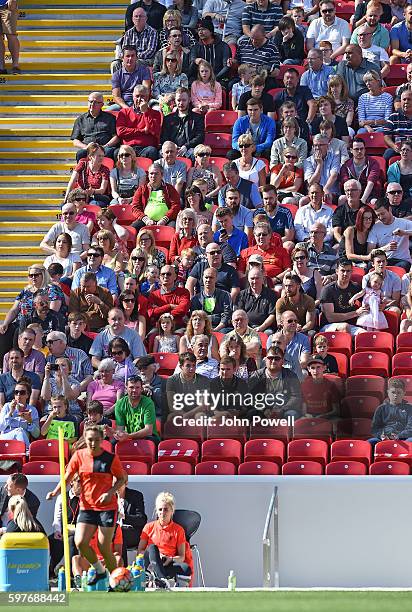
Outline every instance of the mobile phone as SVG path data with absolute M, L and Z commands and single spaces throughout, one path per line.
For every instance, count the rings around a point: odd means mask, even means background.
M 50 366 L 50 370 L 53 371 L 59 371 L 59 365 L 55 363 L 51 363 Z

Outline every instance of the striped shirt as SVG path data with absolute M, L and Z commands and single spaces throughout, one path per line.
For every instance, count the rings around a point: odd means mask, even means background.
M 384 126 L 383 131 L 384 135 L 388 136 L 392 138 L 392 140 L 397 139 L 405 140 L 412 137 L 412 118 L 408 119 L 404 113 L 400 111 L 391 114 L 388 119 Z
M 392 96 L 388 92 L 384 92 L 377 96 L 373 96 L 369 93 L 365 93 L 360 96 L 358 104 L 358 117 L 359 121 L 372 120 L 379 120 L 383 119 L 388 120 L 392 112 L 393 102 Z
M 242 18 L 242 26 L 249 26 L 250 30 L 254 25 L 263 25 L 266 32 L 270 32 L 276 27 L 277 27 L 280 20 L 283 16 L 283 11 L 280 5 L 269 3 L 267 9 L 263 11 L 259 9 L 257 2 L 246 5 L 243 11 Z
M 270 72 L 280 67 L 280 57 L 279 52 L 275 44 L 269 40 L 262 46 L 259 48 L 254 47 L 251 42 L 250 38 L 246 36 L 242 36 L 238 42 L 238 48 L 236 58 L 240 63 L 246 63 L 268 69 Z
M 126 31 L 122 43 L 122 49 L 127 45 L 131 45 L 137 48 L 137 56 L 139 60 L 150 60 L 154 58 L 158 44 L 158 32 L 148 25 L 147 24 L 144 29 L 140 32 L 137 31 L 135 27 L 133 27 Z

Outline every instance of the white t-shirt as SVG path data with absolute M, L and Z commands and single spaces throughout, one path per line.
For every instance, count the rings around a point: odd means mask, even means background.
M 309 25 L 306 37 L 308 39 L 314 39 L 315 43 L 315 48 L 318 48 L 319 44 L 322 40 L 326 40 L 330 42 L 334 51 L 341 46 L 344 38 L 350 41 L 351 34 L 348 22 L 336 16 L 333 24 L 329 26 L 325 24 L 322 17 L 318 18 L 313 20 Z
M 48 256 L 45 260 L 43 264 L 47 270 L 52 263 L 60 263 L 63 267 L 63 276 L 71 276 L 73 273 L 73 264 L 81 262 L 80 255 L 70 252 L 67 258 L 60 258 L 55 254 Z
M 83 251 L 83 244 L 90 245 L 90 236 L 89 231 L 86 225 L 79 223 L 76 224 L 73 229 L 68 229 L 63 222 L 58 222 L 50 228 L 45 237 L 45 241 L 48 245 L 52 246 L 59 235 L 63 233 L 68 233 L 72 239 L 72 248 L 71 252 L 80 255 Z
M 244 179 L 252 182 L 259 186 L 259 171 L 264 168 L 266 168 L 265 162 L 257 158 L 253 158 L 251 169 L 247 171 L 240 168 L 240 159 L 235 160 L 235 164 L 237 165 L 240 177 Z
M 394 236 L 393 231 L 398 228 L 412 231 L 412 221 L 400 218 L 394 218 L 393 223 L 386 225 L 379 221 L 375 223 L 370 232 L 368 238 L 368 244 L 372 244 L 378 248 L 386 245 L 392 241 L 396 241 L 398 245 L 396 251 L 391 251 L 387 252 L 388 259 L 392 258 L 405 260 L 411 262 L 411 255 L 409 249 L 409 236 Z

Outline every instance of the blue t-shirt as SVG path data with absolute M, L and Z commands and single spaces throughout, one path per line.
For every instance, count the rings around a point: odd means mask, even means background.
M 290 210 L 279 205 L 277 211 L 274 217 L 268 216 L 272 230 L 277 233 L 282 237 L 285 235 L 285 230 L 288 229 L 294 228 L 293 218 Z
M 235 252 L 238 257 L 240 254 L 241 250 L 248 248 L 249 244 L 248 243 L 248 239 L 245 233 L 234 226 L 231 236 L 228 238 L 228 242 Z M 221 243 L 220 236 L 222 230 L 220 229 L 215 233 L 213 238 L 214 242 Z
M 407 51 L 408 49 L 412 49 L 412 32 L 409 31 L 406 26 L 405 21 L 400 22 L 391 27 L 390 36 L 390 41 L 397 40 L 399 41 L 399 51 Z
M 12 376 L 11 372 L 7 372 L 0 375 L 0 392 L 4 394 L 6 402 L 10 402 L 14 397 L 14 392 L 15 386 L 18 382 Z M 23 376 L 28 378 L 31 382 L 32 389 L 40 391 L 41 387 L 41 381 L 39 376 L 35 373 L 27 370 L 23 370 Z

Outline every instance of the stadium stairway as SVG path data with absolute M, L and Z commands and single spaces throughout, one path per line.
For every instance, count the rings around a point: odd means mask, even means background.
M 26 268 L 34 262 L 42 262 L 45 256 L 38 247 L 43 236 L 59 216 L 59 208 L 71 171 L 75 164 L 75 153 L 69 138 L 74 118 L 87 110 L 87 97 L 90 91 L 101 90 L 109 102 L 111 93 L 109 65 L 113 58 L 114 42 L 122 33 L 127 0 L 100 0 L 99 4 L 88 4 L 86 0 L 79 0 L 75 8 L 66 0 L 40 0 L 39 5 L 32 0 L 21 0 L 18 27 L 21 48 L 20 63 L 23 74 L 0 76 L 0 92 L 2 103 L 0 118 L 0 318 L 9 309 L 18 290 L 26 284 Z M 11 68 L 10 57 L 6 50 L 6 67 Z

